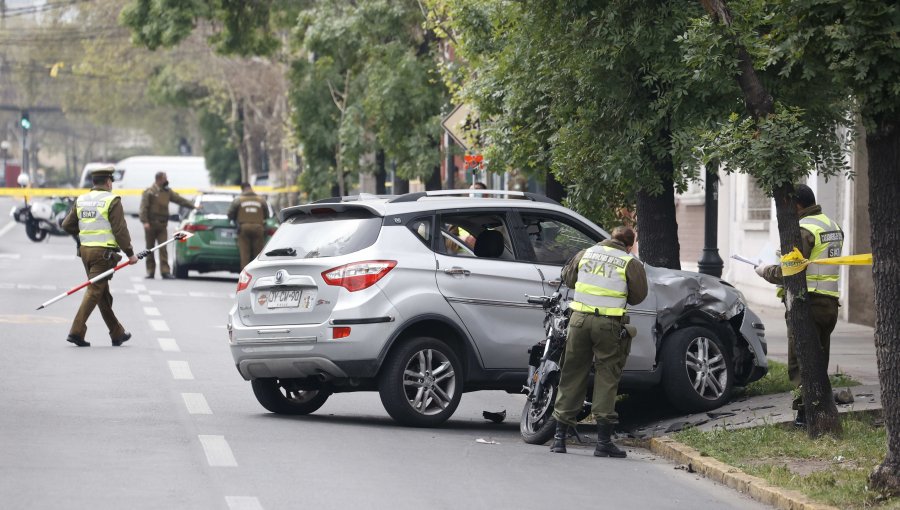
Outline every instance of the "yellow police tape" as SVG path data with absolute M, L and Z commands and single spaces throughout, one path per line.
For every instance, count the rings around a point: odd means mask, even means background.
M 797 274 L 803 271 L 810 264 L 835 265 L 871 265 L 873 262 L 872 254 L 860 254 L 820 259 L 812 261 L 804 258 L 799 250 L 795 247 L 790 253 L 781 257 L 782 275 L 789 276 Z
M 16 188 L 0 187 L 0 196 L 27 197 L 59 197 L 68 196 L 77 197 L 87 192 L 87 188 Z M 194 195 L 200 192 L 210 192 L 214 193 L 218 191 L 240 192 L 240 186 L 218 186 L 211 189 L 181 188 L 174 189 L 177 193 L 185 195 Z M 265 194 L 290 193 L 301 192 L 299 186 L 276 187 L 270 186 L 255 186 L 254 191 Z M 144 189 L 112 189 L 116 195 L 142 195 Z

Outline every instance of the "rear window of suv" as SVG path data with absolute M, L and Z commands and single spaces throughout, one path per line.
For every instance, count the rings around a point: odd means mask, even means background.
M 341 212 L 318 212 L 314 214 L 297 214 L 287 219 L 280 227 L 265 247 L 265 253 L 290 248 L 295 251 L 294 258 L 314 258 L 338 256 L 356 252 L 372 245 L 377 239 L 383 222 L 382 218 L 364 209 L 352 209 Z M 277 258 L 263 255 L 263 259 Z

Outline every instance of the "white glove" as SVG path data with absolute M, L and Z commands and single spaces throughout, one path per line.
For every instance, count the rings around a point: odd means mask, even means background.
M 761 277 L 765 277 L 765 270 L 766 270 L 768 266 L 760 264 L 760 265 L 755 266 L 755 272 Z

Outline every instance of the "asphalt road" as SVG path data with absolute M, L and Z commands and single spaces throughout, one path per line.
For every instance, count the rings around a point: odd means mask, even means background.
M 525 397 L 497 392 L 467 393 L 454 417 L 442 429 L 404 429 L 390 420 L 375 393 L 336 394 L 316 414 L 306 417 L 281 417 L 268 413 L 255 401 L 249 384 L 238 375 L 228 351 L 224 327 L 237 275 L 219 274 L 176 281 L 144 280 L 142 266 L 122 270 L 111 282 L 117 316 L 135 337 L 121 348 L 113 348 L 97 311 L 91 319 L 87 336 L 93 347 L 80 349 L 64 341 L 81 296 L 73 296 L 38 312 L 36 306 L 85 279 L 70 238 L 57 237 L 38 244 L 28 240 L 21 225 L 8 226 L 12 199 L 0 198 L 0 391 L 0 507 L 20 509 L 226 509 L 365 508 L 370 509 L 607 508 L 766 508 L 737 493 L 679 469 L 643 450 L 630 448 L 627 460 L 593 458 L 590 448 L 572 448 L 568 455 L 550 454 L 546 446 L 531 446 L 520 441 L 517 419 Z M 482 420 L 482 410 L 507 410 L 507 422 L 497 425 Z M 132 234 L 142 234 L 137 220 L 129 220 Z M 142 235 L 135 247 L 143 248 Z

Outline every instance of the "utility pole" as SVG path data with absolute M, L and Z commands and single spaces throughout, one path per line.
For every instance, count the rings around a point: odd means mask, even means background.
M 22 129 L 22 173 L 29 175 L 29 158 L 28 135 L 31 128 L 31 124 L 28 111 L 26 110 L 22 110 L 20 120 L 20 125 Z
M 698 262 L 698 269 L 700 273 L 706 274 L 717 277 L 721 277 L 723 270 L 723 261 L 718 252 L 717 241 L 718 195 L 718 171 L 719 165 L 718 161 L 713 161 L 706 165 L 705 204 L 705 225 L 704 246 L 701 258 Z

